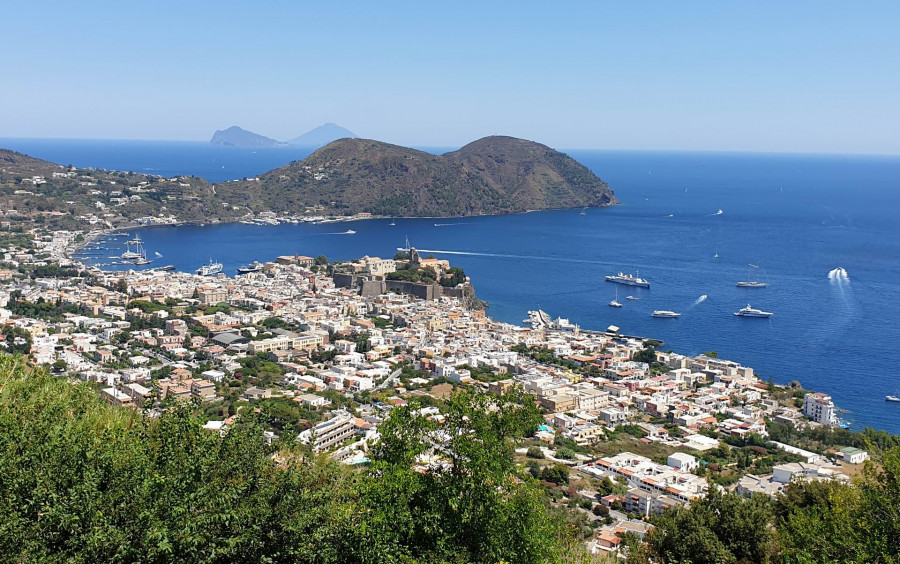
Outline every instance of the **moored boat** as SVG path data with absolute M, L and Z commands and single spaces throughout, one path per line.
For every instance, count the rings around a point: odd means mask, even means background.
M 633 275 L 629 273 L 627 274 L 620 272 L 618 274 L 605 276 L 606 281 L 624 285 L 641 287 L 645 288 L 649 288 L 650 284 L 647 280 L 640 277 L 638 272 Z
M 223 265 L 210 259 L 209 265 L 204 265 L 197 269 L 196 274 L 203 276 L 213 276 L 223 271 Z
M 754 308 L 749 304 L 745 308 L 741 308 L 739 311 L 734 313 L 735 316 L 747 317 L 760 318 L 767 318 L 772 317 L 773 313 Z
M 258 261 L 254 261 L 251 264 L 239 267 L 236 271 L 240 274 L 244 274 L 261 271 L 264 265 Z
M 759 272 L 760 266 L 758 265 L 748 264 L 748 273 L 747 280 L 737 282 L 736 285 L 737 287 L 746 288 L 763 288 L 767 287 L 767 283 L 759 281 Z M 756 269 L 756 277 L 751 281 L 749 273 L 750 268 Z
M 657 318 L 677 318 L 681 316 L 681 314 L 673 311 L 667 310 L 656 310 L 652 312 L 651 316 Z

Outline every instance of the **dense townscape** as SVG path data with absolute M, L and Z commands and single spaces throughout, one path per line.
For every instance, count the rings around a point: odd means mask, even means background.
M 662 343 L 609 331 L 533 329 L 493 321 L 469 299 L 471 285 L 461 269 L 412 249 L 389 259 L 367 256 L 352 262 L 330 263 L 325 257 L 285 256 L 239 277 L 207 276 L 165 270 L 111 271 L 89 268 L 69 257 L 86 235 L 72 230 L 38 233 L 31 244 L 9 244 L 0 251 L 0 348 L 25 355 L 58 377 L 89 382 L 106 402 L 156 418 L 180 403 L 193 404 L 202 414 L 204 432 L 224 434 L 246 413 L 261 414 L 267 442 L 292 441 L 349 466 L 366 466 L 382 441 L 381 427 L 395 409 L 415 407 L 415 414 L 442 425 L 444 401 L 463 389 L 476 389 L 496 398 L 517 392 L 541 410 L 542 422 L 514 451 L 517 464 L 546 487 L 548 503 L 562 509 L 591 554 L 618 554 L 653 530 L 652 517 L 729 490 L 748 497 L 776 498 L 800 480 L 848 483 L 868 457 L 863 443 L 837 428 L 836 408 L 828 395 L 760 380 L 753 369 L 708 353 L 694 358 L 663 350 Z M 446 462 L 438 447 L 418 455 L 412 463 L 422 473 Z

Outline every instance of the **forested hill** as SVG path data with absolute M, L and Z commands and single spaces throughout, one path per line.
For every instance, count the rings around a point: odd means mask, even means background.
M 537 143 L 511 137 L 495 136 L 481 139 L 453 152 L 438 155 L 377 141 L 361 139 L 342 139 L 331 143 L 304 159 L 262 175 L 257 183 L 231 183 L 220 188 L 219 194 L 230 202 L 258 203 L 270 210 L 292 213 L 316 206 L 338 213 L 367 212 L 382 216 L 435 217 L 514 213 L 532 210 L 606 206 L 618 203 L 609 187 L 588 169 L 567 155 Z

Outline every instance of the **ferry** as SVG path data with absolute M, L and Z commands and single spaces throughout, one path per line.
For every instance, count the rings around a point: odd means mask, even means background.
M 202 276 L 213 276 L 223 271 L 223 265 L 210 259 L 209 265 L 204 265 L 196 270 L 196 274 Z
M 772 312 L 768 312 L 758 309 L 754 308 L 753 309 L 749 303 L 745 308 L 741 308 L 739 311 L 734 313 L 735 316 L 747 317 L 760 318 L 770 318 L 773 314 Z
M 646 280 L 640 277 L 638 272 L 634 275 L 620 272 L 616 275 L 608 275 L 604 277 L 606 281 L 630 286 L 634 286 L 646 288 L 650 288 L 650 283 Z
M 667 310 L 654 310 L 651 315 L 652 317 L 661 318 L 677 318 L 681 316 L 681 314 L 673 311 Z
M 891 402 L 900 402 L 900 397 L 899 397 L 892 395 L 887 395 L 885 398 L 886 401 Z
M 242 266 L 237 269 L 238 274 L 244 274 L 256 272 L 263 270 L 263 264 L 258 261 L 254 261 L 254 262 L 248 265 Z

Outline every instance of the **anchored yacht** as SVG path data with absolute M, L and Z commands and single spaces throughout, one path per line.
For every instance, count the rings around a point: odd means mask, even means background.
M 681 316 L 681 314 L 673 311 L 667 310 L 656 310 L 651 313 L 652 317 L 661 318 L 677 318 Z
M 767 318 L 772 317 L 773 313 L 754 308 L 749 304 L 745 308 L 741 308 L 739 311 L 734 313 L 735 316 L 747 317 L 760 318 Z

